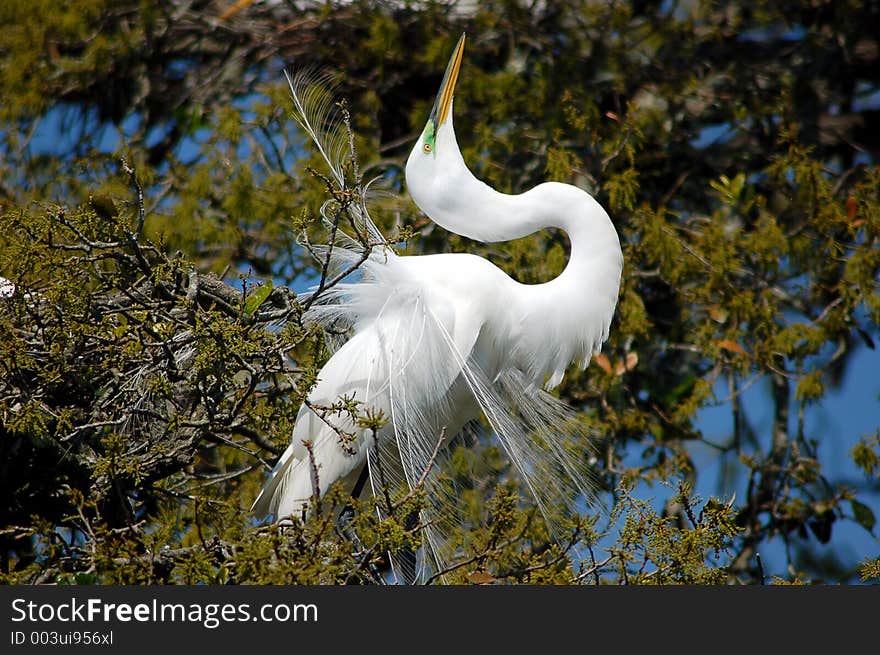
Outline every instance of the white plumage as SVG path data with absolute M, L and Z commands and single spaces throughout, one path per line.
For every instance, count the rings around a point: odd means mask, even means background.
M 566 440 L 573 430 L 572 411 L 544 391 L 559 384 L 572 361 L 585 367 L 607 337 L 616 304 L 623 262 L 618 236 L 606 212 L 589 194 L 571 185 L 547 182 L 519 195 L 500 194 L 473 176 L 462 159 L 452 124 L 452 94 L 463 50 L 463 36 L 450 62 L 428 124 L 409 156 L 406 168 L 407 189 L 418 207 L 439 225 L 455 233 L 483 242 L 515 239 L 551 226 L 567 232 L 572 256 L 562 274 L 545 284 L 521 285 L 485 259 L 466 253 L 400 257 L 386 248 L 376 248 L 362 267 L 361 280 L 332 287 L 305 317 L 327 324 L 343 321 L 353 333 L 324 366 L 309 397 L 312 406 L 329 406 L 345 395 L 383 412 L 391 421 L 378 435 L 379 456 L 390 481 L 411 485 L 423 479 L 431 506 L 425 513 L 435 522 L 426 535 L 434 563 L 442 566 L 442 528 L 455 494 L 431 472 L 432 456 L 442 432 L 451 437 L 482 414 L 542 509 L 555 499 L 594 491 L 584 467 L 585 453 L 572 450 Z M 369 431 L 359 430 L 343 412 L 319 415 L 304 405 L 299 413 L 290 444 L 254 506 L 255 513 L 297 517 L 313 493 L 313 477 L 304 441 L 312 443 L 321 494 L 336 480 L 352 480 L 366 463 L 374 493 L 377 489 L 376 452 Z M 335 247 L 338 268 L 359 257 L 356 251 Z M 343 445 L 330 424 L 356 435 L 354 442 Z M 307 116 L 299 116 L 310 135 L 319 139 Z M 296 84 L 291 85 L 297 107 L 303 109 Z M 374 231 L 365 207 L 360 218 Z

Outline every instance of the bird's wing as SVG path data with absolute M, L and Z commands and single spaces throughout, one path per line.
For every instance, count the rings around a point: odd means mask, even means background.
M 419 282 L 397 257 L 389 253 L 370 257 L 358 282 L 334 286 L 310 309 L 306 318 L 328 326 L 351 325 L 354 333 L 319 372 L 319 381 L 309 397 L 313 406 L 330 406 L 341 396 L 348 396 L 385 415 L 389 422 L 374 442 L 372 433 L 358 429 L 350 417 L 336 414 L 320 417 L 304 406 L 296 423 L 291 444 L 255 506 L 255 511 L 285 516 L 298 513 L 313 491 L 317 474 L 320 493 L 335 480 L 350 477 L 366 462 L 373 494 L 382 499 L 382 487 L 423 488 L 431 505 L 424 510 L 425 536 L 434 565 L 443 569 L 446 535 L 457 522 L 458 492 L 439 474 L 438 447 L 441 437 L 453 438 L 465 424 L 483 414 L 520 479 L 524 482 L 557 537 L 565 532 L 554 518 L 579 498 L 594 499 L 596 484 L 589 472 L 589 438 L 570 408 L 545 392 L 517 369 L 488 370 L 481 363 L 481 335 L 486 328 L 479 308 L 456 295 L 456 302 L 444 302 L 443 290 Z M 357 436 L 343 449 L 339 434 L 327 424 Z M 303 440 L 311 440 L 316 471 L 312 470 Z
M 452 391 L 472 353 L 480 331 L 479 313 L 436 296 L 444 292 L 421 283 L 394 253 L 376 252 L 363 266 L 360 281 L 339 284 L 324 292 L 304 318 L 338 330 L 339 325 L 353 327 L 351 337 L 335 352 L 318 374 L 318 382 L 309 395 L 310 408 L 303 406 L 297 419 L 291 442 L 254 507 L 254 511 L 284 516 L 297 510 L 314 493 L 316 473 L 319 493 L 368 461 L 372 488 L 377 493 L 381 486 L 402 483 L 412 488 L 429 479 L 442 435 L 454 436 L 464 423 L 476 417 L 477 407 L 467 396 L 457 397 Z M 344 397 L 358 401 L 360 410 L 381 411 L 389 421 L 376 445 L 371 432 L 358 428 L 356 418 L 341 412 L 323 411 Z M 331 255 L 346 261 L 359 255 L 338 245 Z M 318 473 L 311 470 L 305 440 L 310 443 Z M 344 262 L 334 261 L 334 267 L 343 268 Z M 353 435 L 345 444 L 344 435 Z
M 316 311 L 327 322 L 349 313 L 347 321 L 358 326 L 355 340 L 372 333 L 373 343 L 357 342 L 379 356 L 385 393 L 382 407 L 389 419 L 394 438 L 381 442 L 388 452 L 380 450 L 380 460 L 401 473 L 393 482 L 404 482 L 411 488 L 421 482 L 433 506 L 426 514 L 433 526 L 426 533 L 436 556 L 442 548 L 444 525 L 455 525 L 456 492 L 437 474 L 436 449 L 441 429 L 451 439 L 464 424 L 482 414 L 557 537 L 563 533 L 554 517 L 578 499 L 594 500 L 597 486 L 590 467 L 594 439 L 572 409 L 540 388 L 539 384 L 516 368 L 496 368 L 485 353 L 497 351 L 486 332 L 492 332 L 477 294 L 444 297 L 442 288 L 419 282 L 398 259 L 368 262 L 361 282 L 340 288 L 336 302 Z M 377 464 L 370 453 L 371 479 L 378 489 Z
M 319 381 L 309 398 L 313 405 L 330 405 L 342 394 L 358 399 L 364 409 L 381 410 L 388 421 L 377 438 L 345 421 L 342 429 L 357 432 L 356 455 L 340 455 L 338 435 L 316 422 L 310 409 L 303 410 L 294 429 L 293 441 L 255 509 L 282 512 L 290 509 L 293 495 L 310 495 L 309 469 L 303 462 L 308 455 L 300 441 L 311 438 L 322 486 L 347 474 L 352 463 L 368 463 L 372 491 L 381 498 L 383 487 L 425 488 L 427 498 L 437 499 L 430 520 L 436 520 L 452 503 L 436 474 L 441 440 L 455 436 L 465 423 L 477 417 L 480 410 L 461 373 L 474 358 L 474 349 L 482 328 L 479 308 L 450 294 L 442 285 L 431 284 L 414 272 L 415 258 L 403 258 L 377 250 L 362 267 L 360 281 L 339 284 L 324 292 L 304 318 L 328 327 L 351 326 L 352 334 L 318 374 Z M 342 268 L 359 254 L 337 245 L 332 254 L 335 268 Z M 436 543 L 443 541 L 436 527 L 428 538 Z

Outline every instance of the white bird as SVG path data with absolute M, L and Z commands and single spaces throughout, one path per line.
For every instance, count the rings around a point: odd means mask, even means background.
M 618 296 L 623 260 L 618 235 L 606 211 L 585 191 L 567 184 L 546 182 L 518 195 L 501 194 L 476 178 L 464 162 L 457 143 L 452 120 L 453 94 L 462 59 L 465 38 L 463 34 L 449 63 L 428 122 L 410 154 L 406 166 L 407 189 L 418 207 L 434 222 L 452 232 L 484 243 L 516 239 L 549 227 L 566 231 L 572 250 L 564 272 L 549 282 L 531 285 L 518 283 L 486 259 L 468 253 L 402 256 L 377 246 L 363 265 L 361 280 L 336 286 L 309 310 L 308 318 L 328 323 L 344 319 L 353 333 L 322 368 L 309 398 L 312 407 L 328 407 L 344 395 L 383 412 L 390 422 L 374 437 L 343 412 L 317 412 L 304 405 L 297 418 L 291 442 L 254 505 L 254 512 L 282 517 L 299 516 L 313 494 L 315 482 L 306 444 L 312 448 L 320 495 L 337 479 L 352 485 L 362 470 L 368 471 L 372 493 L 379 492 L 378 463 L 391 483 L 425 484 L 429 504 L 426 540 L 434 566 L 443 566 L 441 526 L 455 495 L 431 470 L 440 435 L 451 437 L 482 414 L 545 514 L 559 498 L 595 492 L 589 475 L 585 473 L 586 445 L 572 451 L 565 437 L 572 432 L 572 410 L 544 391 L 558 385 L 572 361 L 585 367 L 607 338 Z M 291 83 L 299 120 L 326 155 L 333 149 L 321 141 L 304 111 L 301 91 Z M 360 258 L 356 250 L 335 247 L 334 256 L 348 262 Z M 344 445 L 336 429 L 355 435 Z M 364 208 L 362 219 L 374 231 Z

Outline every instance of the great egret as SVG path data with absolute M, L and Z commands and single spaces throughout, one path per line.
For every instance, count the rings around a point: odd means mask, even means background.
M 378 492 L 380 463 L 387 482 L 426 485 L 432 519 L 442 519 L 455 493 L 430 473 L 440 435 L 453 436 L 482 413 L 543 511 L 560 496 L 594 492 L 588 475 L 583 473 L 584 452 L 572 452 L 564 443 L 572 411 L 541 389 L 558 386 L 572 361 L 586 367 L 607 337 L 617 300 L 623 261 L 618 235 L 606 211 L 587 192 L 567 184 L 546 182 L 518 195 L 501 194 L 474 177 L 462 158 L 453 129 L 453 94 L 462 60 L 465 38 L 463 34 L 450 60 L 429 119 L 406 162 L 406 187 L 418 207 L 434 222 L 452 232 L 483 242 L 511 240 L 551 227 L 566 231 L 572 250 L 564 272 L 549 282 L 532 285 L 519 284 L 486 259 L 470 254 L 399 256 L 385 248 L 376 248 L 364 264 L 362 280 L 337 286 L 308 314 L 317 321 L 347 320 L 353 334 L 321 369 L 308 405 L 329 407 L 342 395 L 384 412 L 390 422 L 376 435 L 359 428 L 345 412 L 317 412 L 304 405 L 297 418 L 291 442 L 254 505 L 255 512 L 280 518 L 299 515 L 317 487 L 322 495 L 333 482 L 343 479 L 351 486 L 362 470 L 368 472 L 372 492 Z M 321 143 L 304 108 L 301 90 L 291 83 L 299 121 L 315 139 L 324 156 L 332 149 Z M 436 565 L 442 539 L 439 520 L 432 520 L 425 537 Z M 357 253 L 337 247 L 336 256 L 357 259 Z M 338 430 L 355 435 L 343 445 Z M 309 459 L 309 447 L 317 469 L 317 482 Z

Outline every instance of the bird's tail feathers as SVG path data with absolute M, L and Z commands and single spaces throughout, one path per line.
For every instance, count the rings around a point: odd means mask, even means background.
M 326 162 L 333 177 L 338 184 L 344 185 L 344 159 L 348 144 L 347 133 L 343 121 L 344 117 L 334 97 L 330 75 L 305 67 L 295 72 L 292 78 L 288 71 L 284 72 L 290 89 L 293 102 L 293 117 L 307 136 L 314 142 L 322 157 Z
M 349 235 L 339 223 L 339 202 L 335 199 L 326 200 L 320 211 L 324 223 L 336 237 L 334 244 L 353 251 L 363 250 L 365 244 L 372 248 L 387 241 L 371 219 L 367 205 L 372 185 L 378 178 L 365 183 L 346 179 L 347 162 L 352 163 L 355 155 L 352 149 L 353 137 L 350 133 L 350 126 L 346 124 L 346 110 L 335 98 L 331 76 L 306 67 L 297 71 L 292 76 L 285 71 L 293 103 L 292 115 L 304 133 L 314 144 L 326 164 L 331 176 L 340 189 L 350 189 L 356 184 L 360 185 L 359 193 L 352 196 L 345 209 L 345 214 L 356 236 Z

